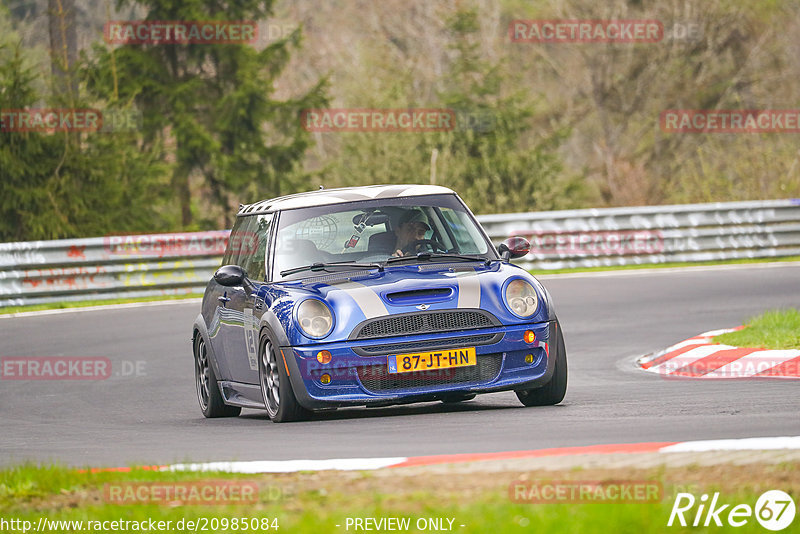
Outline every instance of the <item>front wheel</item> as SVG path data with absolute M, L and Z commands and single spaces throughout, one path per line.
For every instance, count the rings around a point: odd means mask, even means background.
M 567 358 L 564 340 L 560 325 L 556 319 L 555 326 L 556 333 L 555 356 L 555 367 L 553 375 L 549 381 L 541 387 L 527 390 L 520 390 L 516 391 L 517 396 L 521 403 L 526 406 L 538 406 L 555 405 L 562 401 L 566 393 L 568 372 L 567 367 Z
M 241 411 L 240 407 L 225 405 L 208 353 L 207 347 L 203 336 L 197 333 L 194 344 L 195 378 L 198 400 L 203 414 L 206 418 L 229 417 L 234 417 L 239 415 Z
M 274 423 L 297 421 L 307 418 L 310 412 L 299 405 L 293 392 L 284 361 L 279 349 L 265 332 L 261 338 L 259 354 L 259 371 L 260 383 L 265 406 L 269 417 Z

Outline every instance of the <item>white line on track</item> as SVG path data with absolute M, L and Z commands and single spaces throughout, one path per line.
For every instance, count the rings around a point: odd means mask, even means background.
M 198 304 L 202 302 L 202 298 L 188 298 L 186 299 L 176 299 L 160 301 L 115 304 L 91 306 L 69 308 L 46 310 L 22 312 L 7 314 L 0 314 L 0 319 L 8 318 L 29 317 L 52 315 L 89 311 L 107 311 L 111 310 L 135 308 L 158 306 L 177 304 Z
M 341 470 L 372 470 L 390 467 L 415 460 L 407 457 L 387 457 L 385 458 L 360 458 L 313 460 L 240 461 L 224 462 L 178 464 L 160 467 L 164 471 L 210 471 L 251 474 L 264 473 L 286 473 L 302 471 Z M 800 436 L 786 436 L 782 437 L 767 437 L 680 442 L 657 449 L 656 453 L 730 451 L 800 450 Z M 492 461 L 495 455 L 489 452 L 484 459 L 481 454 L 465 455 L 469 458 L 462 461 L 449 459 L 442 462 L 448 464 L 482 461 Z M 619 454 L 625 454 L 624 450 L 629 448 L 631 444 L 621 444 Z M 550 455 L 560 456 L 559 449 L 553 449 Z M 538 457 L 535 451 L 530 451 L 532 457 Z M 572 452 L 572 455 L 584 454 L 581 452 Z M 612 449 L 606 453 L 615 453 Z
M 800 262 L 796 261 L 788 262 L 771 262 L 757 263 L 727 264 L 707 266 L 691 266 L 681 267 L 659 268 L 624 269 L 605 271 L 594 271 L 570 273 L 552 274 L 534 274 L 536 278 L 541 280 L 556 279 L 603 277 L 624 276 L 658 274 L 668 274 L 728 270 L 760 269 L 773 268 L 792 266 L 800 267 Z
M 368 470 L 379 469 L 407 461 L 407 457 L 389 457 L 387 458 L 363 458 L 341 459 L 309 460 L 259 461 L 220 462 L 185 464 L 179 464 L 168 466 L 165 470 L 176 471 L 215 471 L 252 474 L 257 473 L 286 473 L 302 471 L 337 470 Z
M 800 436 L 785 436 L 783 437 L 769 437 L 694 441 L 684 442 L 663 447 L 658 451 L 662 453 L 679 452 L 735 451 L 733 450 L 771 450 L 800 449 Z

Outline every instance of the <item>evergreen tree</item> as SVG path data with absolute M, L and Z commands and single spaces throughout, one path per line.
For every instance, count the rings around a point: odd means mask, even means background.
M 163 207 L 163 178 L 166 168 L 156 160 L 157 148 L 143 149 L 138 131 L 106 132 L 100 131 L 72 132 L 16 131 L 7 125 L 0 133 L 0 241 L 16 241 L 104 235 L 110 233 L 167 230 L 172 225 L 169 214 Z M 0 45 L 0 110 L 11 111 L 64 106 L 60 98 L 43 99 L 33 87 L 37 69 L 27 63 L 21 45 Z M 76 103 L 78 108 L 96 108 L 84 101 Z
M 324 82 L 320 82 L 296 99 L 284 101 L 273 99 L 274 82 L 288 62 L 291 49 L 299 46 L 300 34 L 298 29 L 290 36 L 261 48 L 258 44 L 165 44 L 125 45 L 110 49 L 95 48 L 97 58 L 88 69 L 90 89 L 103 94 L 112 94 L 122 102 L 133 102 L 144 113 L 144 132 L 147 139 L 163 142 L 174 156 L 171 179 L 175 203 L 179 206 L 182 227 L 188 230 L 195 225 L 195 212 L 200 213 L 200 223 L 215 224 L 214 209 L 219 215 L 228 214 L 236 204 L 295 190 L 292 180 L 301 177 L 300 163 L 310 143 L 310 135 L 301 128 L 299 117 L 302 109 L 324 105 Z M 272 0 L 244 0 L 224 6 L 214 1 L 145 0 L 148 21 L 261 21 L 272 13 Z
M 450 185 L 466 198 L 472 200 L 475 210 L 482 213 L 507 213 L 565 208 L 580 205 L 584 192 L 577 177 L 565 176 L 557 150 L 568 132 L 562 130 L 537 132 L 534 127 L 537 111 L 534 98 L 515 75 L 502 61 L 493 64 L 482 59 L 478 40 L 479 18 L 475 10 L 465 9 L 455 12 L 448 22 L 454 59 L 440 96 L 445 107 L 456 111 L 458 125 L 453 131 L 441 134 L 437 144 L 439 152 L 446 154 L 439 168 L 437 181 Z

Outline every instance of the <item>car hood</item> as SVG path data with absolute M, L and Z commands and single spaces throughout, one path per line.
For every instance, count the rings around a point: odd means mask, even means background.
M 294 314 L 284 316 L 287 333 L 292 342 L 301 344 L 346 340 L 358 325 L 371 319 L 393 315 L 459 309 L 481 309 L 489 312 L 505 325 L 548 321 L 552 313 L 547 292 L 535 278 L 523 269 L 509 263 L 493 262 L 488 266 L 483 263 L 467 263 L 445 264 L 427 263 L 411 265 L 391 266 L 382 271 L 343 272 L 330 273 L 278 284 L 295 305 L 308 298 L 316 298 L 324 301 L 332 310 L 335 320 L 333 330 L 322 340 L 313 340 L 305 337 L 300 329 L 295 326 Z M 512 314 L 505 305 L 503 293 L 506 283 L 515 278 L 525 279 L 533 285 L 539 297 L 539 307 L 534 316 L 523 320 Z

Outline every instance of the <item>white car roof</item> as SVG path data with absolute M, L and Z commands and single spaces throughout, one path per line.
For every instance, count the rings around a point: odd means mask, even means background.
M 453 190 L 442 186 L 428 185 L 400 184 L 402 185 L 380 185 L 317 190 L 289 195 L 241 206 L 237 215 L 246 215 L 292 209 L 384 198 L 408 197 L 439 194 L 454 194 Z

